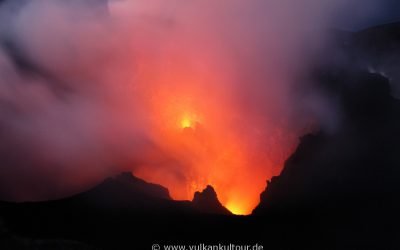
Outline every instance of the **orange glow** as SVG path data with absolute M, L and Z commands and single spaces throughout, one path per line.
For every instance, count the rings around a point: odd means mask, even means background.
M 196 120 L 194 116 L 189 114 L 187 114 L 183 116 L 180 122 L 180 125 L 182 129 L 189 128 L 194 128 L 196 124 Z
M 184 128 L 190 128 L 192 126 L 192 122 L 189 118 L 185 118 L 183 119 L 182 119 L 181 123 L 181 127 Z
M 229 203 L 229 202 L 225 205 L 226 207 L 226 208 L 234 214 L 237 215 L 245 215 L 249 214 L 248 208 L 245 208 L 244 205 L 246 204 L 240 204 Z
M 152 105 L 154 117 L 152 133 L 154 141 L 171 160 L 162 164 L 157 168 L 146 166 L 135 170 L 135 174 L 144 179 L 167 186 L 173 198 L 181 200 L 191 200 L 195 191 L 201 191 L 208 183 L 214 187 L 222 204 L 226 206 L 232 213 L 239 215 L 250 214 L 259 201 L 259 196 L 266 186 L 266 180 L 279 173 L 284 162 L 295 146 L 294 140 L 289 140 L 290 137 L 277 128 L 258 133 L 256 129 L 266 125 L 264 121 L 259 121 L 253 117 L 249 116 L 244 119 L 241 115 L 237 115 L 235 106 L 227 100 L 215 99 L 196 90 L 179 93 L 172 93 L 160 87 Z M 267 144 L 263 145 L 265 139 Z
M 136 56 L 139 72 L 136 77 L 136 91 L 140 91 L 142 100 L 141 105 L 148 114 L 148 129 L 150 138 L 162 153 L 163 157 L 153 156 L 157 161 L 144 162 L 133 170 L 134 174 L 148 181 L 160 184 L 168 188 L 172 197 L 178 200 L 192 200 L 194 192 L 200 191 L 210 184 L 214 187 L 222 204 L 235 214 L 249 214 L 259 202 L 259 196 L 266 186 L 266 180 L 279 174 L 285 161 L 295 148 L 297 141 L 297 133 L 281 125 L 279 118 L 275 118 L 275 111 L 265 111 L 251 110 L 238 98 L 242 93 L 230 86 L 236 81 L 235 69 L 230 68 L 226 58 L 220 55 L 222 49 L 214 50 L 208 47 L 203 50 L 196 47 L 195 42 L 182 39 L 173 39 L 172 44 L 161 51 L 154 57 L 138 52 Z M 272 109 L 274 105 L 263 104 L 260 109 Z M 275 100 L 273 95 L 266 100 Z

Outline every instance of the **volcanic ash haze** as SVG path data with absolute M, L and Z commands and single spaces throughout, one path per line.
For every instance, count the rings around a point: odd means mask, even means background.
M 215 188 L 222 203 L 235 213 L 245 214 L 251 212 L 258 202 L 266 180 L 279 173 L 285 160 L 296 147 L 298 137 L 318 123 L 320 117 L 334 116 L 333 112 L 321 116 L 314 110 L 329 110 L 329 108 L 314 109 L 305 104 L 322 102 L 302 102 L 304 96 L 297 95 L 303 84 L 298 81 L 313 53 L 323 42 L 323 30 L 330 24 L 332 11 L 343 5 L 339 1 L 287 0 L 214 1 L 177 1 L 145 0 L 108 2 L 108 12 L 98 11 L 97 1 L 60 1 L 42 0 L 23 3 L 9 1 L 1 4 L 0 97 L 0 130 L 2 141 L 0 148 L 1 171 L 0 180 L 0 193 L 3 198 L 14 200 L 36 200 L 62 197 L 86 188 L 111 174 L 128 169 L 139 177 L 168 187 L 174 199 L 191 199 L 195 191 L 201 190 L 209 184 Z

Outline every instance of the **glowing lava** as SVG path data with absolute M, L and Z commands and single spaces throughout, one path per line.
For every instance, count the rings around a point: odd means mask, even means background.
M 186 118 L 182 119 L 181 123 L 181 127 L 184 128 L 190 128 L 192 125 L 192 121 L 190 119 Z
M 187 115 L 183 116 L 183 117 L 180 122 L 180 127 L 183 129 L 190 128 L 194 128 L 196 124 L 196 122 L 193 116 L 194 115 Z
M 249 214 L 248 208 L 243 204 L 238 203 L 234 203 L 228 202 L 229 203 L 225 204 L 225 207 L 234 214 L 237 215 L 245 215 Z

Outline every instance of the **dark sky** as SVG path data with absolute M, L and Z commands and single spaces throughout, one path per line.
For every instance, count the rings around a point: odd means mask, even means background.
M 400 0 L 366 0 L 364 1 L 357 1 L 356 5 L 349 9 L 353 10 L 349 11 L 345 9 L 340 10 L 339 13 L 340 18 L 338 18 L 337 25 L 341 28 L 352 30 L 362 29 L 363 28 L 391 22 L 400 21 Z M 351 0 L 348 2 L 351 3 Z

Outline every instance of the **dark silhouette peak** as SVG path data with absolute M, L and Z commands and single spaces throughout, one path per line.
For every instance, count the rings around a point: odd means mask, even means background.
M 203 191 L 199 192 L 200 191 L 195 192 L 193 200 L 193 203 L 199 203 L 208 202 L 219 203 L 219 201 L 217 197 L 217 194 L 212 186 L 208 185 Z
M 194 199 L 196 199 L 196 196 L 204 196 L 202 197 L 206 196 L 212 198 L 210 197 L 217 199 L 217 195 L 214 189 L 211 185 L 207 185 L 207 186 L 202 192 L 198 192 L 200 191 L 195 192 L 195 196 Z
M 145 181 L 140 179 L 135 176 L 130 172 L 123 172 L 111 178 L 113 180 L 120 182 L 140 183 L 145 184 L 143 183 L 147 183 Z M 149 182 L 148 184 L 150 184 Z
M 202 191 L 205 192 L 209 192 L 210 191 L 215 193 L 215 192 L 214 188 L 210 185 L 206 185 L 208 186 Z
M 138 179 L 138 178 L 134 176 L 131 172 L 123 172 L 119 174 L 114 177 L 116 179 L 120 179 L 131 180 Z
M 233 214 L 223 206 L 218 199 L 217 194 L 213 187 L 209 185 L 201 192 L 197 191 L 194 195 L 192 202 L 196 209 L 197 209 L 201 212 L 205 213 L 222 214 Z
M 112 178 L 107 180 L 109 182 L 113 182 L 114 184 L 121 185 L 127 189 L 139 194 L 151 197 L 164 199 L 171 200 L 170 194 L 168 189 L 162 186 L 157 184 L 149 183 L 135 176 L 130 172 L 124 172 Z
M 123 209 L 131 213 L 144 214 L 196 214 L 202 213 L 211 214 L 222 214 L 226 215 L 231 214 L 226 208 L 222 206 L 213 187 L 208 186 L 201 192 L 196 192 L 193 201 L 180 201 L 174 200 L 170 197 L 168 189 L 160 185 L 147 182 L 135 176 L 130 172 L 124 172 L 113 177 L 107 179 L 99 185 L 88 191 L 77 196 L 79 200 L 78 203 L 82 202 L 94 204 L 97 208 L 116 209 Z
M 113 177 L 108 178 L 98 185 L 86 192 L 82 193 L 83 199 L 92 201 L 96 203 L 100 203 L 104 206 L 111 207 L 151 207 L 153 203 L 157 203 L 165 200 L 170 201 L 171 199 L 168 189 L 160 185 L 147 182 L 134 176 L 131 172 L 125 172 Z

